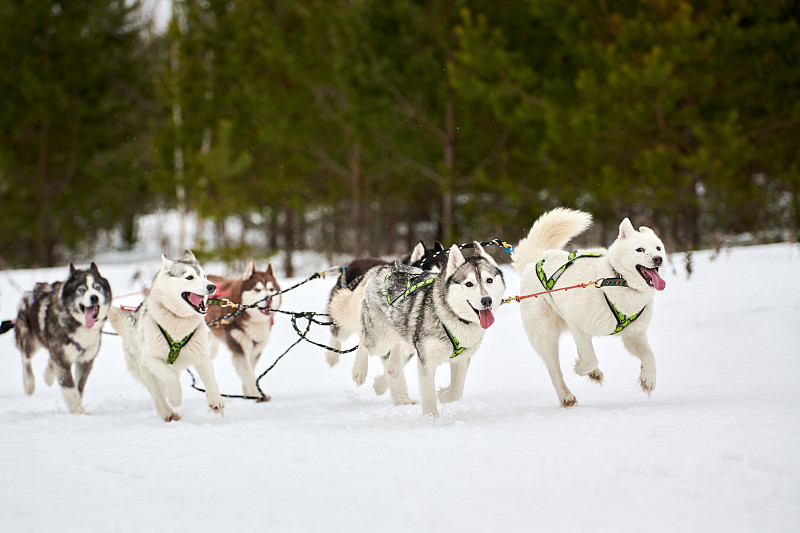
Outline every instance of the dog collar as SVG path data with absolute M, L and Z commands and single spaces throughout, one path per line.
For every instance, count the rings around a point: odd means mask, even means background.
M 173 341 L 170 335 L 158 324 L 159 329 L 164 337 L 169 346 L 169 352 L 167 362 L 167 364 L 173 364 L 180 354 L 181 349 L 187 344 L 197 330 L 197 329 L 194 330 L 180 341 Z

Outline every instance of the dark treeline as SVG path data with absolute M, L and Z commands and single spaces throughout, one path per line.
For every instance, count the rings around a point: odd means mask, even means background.
M 498 237 L 514 243 L 542 211 L 561 204 L 588 210 L 598 219 L 598 238 L 609 240 L 622 217 L 656 227 L 673 250 L 712 246 L 724 236 L 747 233 L 762 239 L 797 238 L 800 216 L 800 1 L 450 0 L 289 0 L 173 1 L 173 17 L 164 32 L 153 32 L 138 3 L 115 0 L 26 1 L 0 0 L 0 260 L 7 266 L 56 264 L 78 250 L 86 252 L 112 231 L 132 244 L 137 217 L 164 208 L 197 215 L 203 224 L 216 228 L 228 256 L 308 249 L 357 255 L 402 253 L 420 238 L 448 243 Z M 226 219 L 264 234 L 258 245 L 224 238 Z

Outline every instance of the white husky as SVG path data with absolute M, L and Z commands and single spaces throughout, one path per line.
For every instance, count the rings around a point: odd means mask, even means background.
M 578 356 L 575 366 L 576 373 L 599 383 L 604 379 L 591 340 L 593 336 L 619 335 L 628 351 L 641 360 L 640 387 L 649 395 L 656 386 L 656 371 L 654 355 L 647 340 L 646 331 L 653 312 L 653 297 L 656 290 L 661 291 L 667 285 L 658 273 L 665 253 L 664 245 L 650 228 L 642 226 L 636 231 L 627 217 L 620 225 L 618 238 L 608 249 L 598 248 L 569 254 L 561 248 L 591 225 L 591 214 L 559 207 L 541 216 L 533 225 L 528 236 L 519 243 L 512 258 L 514 266 L 521 275 L 521 291 L 523 295 L 603 279 L 599 287 L 555 292 L 539 297 L 522 300 L 520 307 L 525 330 L 532 345 L 543 359 L 562 406 L 567 407 L 576 404 L 576 399 L 565 384 L 559 362 L 559 337 L 563 331 L 569 330 L 577 346 Z
M 146 386 L 153 398 L 157 412 L 167 422 L 180 419 L 180 415 L 173 411 L 169 404 L 176 407 L 182 403 L 182 393 L 179 374 L 191 364 L 195 367 L 206 388 L 206 393 L 210 409 L 222 415 L 224 406 L 215 377 L 213 366 L 208 354 L 208 329 L 204 320 L 207 308 L 207 297 L 217 289 L 208 279 L 192 253 L 186 249 L 182 258 L 172 261 L 162 255 L 162 265 L 146 298 L 136 311 L 128 311 L 115 307 L 110 308 L 109 321 L 122 338 L 128 368 L 132 375 Z

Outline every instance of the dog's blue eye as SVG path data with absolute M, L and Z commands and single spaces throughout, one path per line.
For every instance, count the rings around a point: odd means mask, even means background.
M 98 291 L 102 290 L 101 289 L 101 288 L 100 284 L 94 284 L 93 288 Z
M 79 287 L 77 291 L 78 294 L 84 294 L 86 292 L 86 288 L 84 287 Z
M 644 248 L 640 248 L 642 247 L 636 249 L 638 250 L 635 251 L 642 253 L 645 251 Z

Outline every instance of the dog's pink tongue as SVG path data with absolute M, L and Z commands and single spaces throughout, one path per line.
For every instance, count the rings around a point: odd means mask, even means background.
M 192 304 L 198 307 L 203 303 L 203 301 L 204 297 L 195 293 L 190 293 L 189 295 L 189 299 Z
M 488 329 L 494 322 L 494 317 L 491 309 L 483 309 L 478 312 L 479 315 L 480 325 L 483 329 Z
M 98 311 L 98 307 L 85 307 L 84 309 L 85 319 L 85 323 L 86 327 L 90 329 L 94 326 L 95 322 L 96 312 Z
M 665 289 L 666 283 L 660 276 L 657 270 L 653 269 L 646 269 L 651 279 L 653 286 L 657 291 L 661 291 Z

